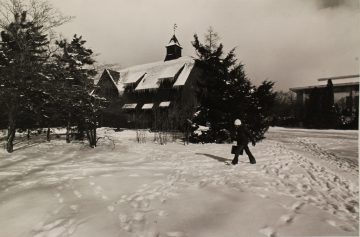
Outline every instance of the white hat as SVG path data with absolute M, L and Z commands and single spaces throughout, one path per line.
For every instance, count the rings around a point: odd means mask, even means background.
M 236 119 L 234 123 L 235 126 L 240 126 L 242 123 L 240 119 Z

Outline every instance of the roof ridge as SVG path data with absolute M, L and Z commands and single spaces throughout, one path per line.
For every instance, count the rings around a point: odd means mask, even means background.
M 105 69 L 110 78 L 115 85 L 116 87 L 117 84 L 113 78 L 110 72 L 109 73 L 109 69 Z
M 175 64 L 182 60 L 185 61 L 196 60 L 191 56 L 183 56 L 176 59 L 167 61 L 165 61 L 161 60 L 153 62 L 141 64 L 131 66 L 124 68 L 118 71 L 121 72 L 119 73 L 129 71 L 130 69 L 134 69 L 136 70 L 137 68 L 142 69 L 142 67 L 148 66 L 146 67 L 156 66 L 160 64 L 162 65 L 167 64 L 172 65 L 170 64 Z

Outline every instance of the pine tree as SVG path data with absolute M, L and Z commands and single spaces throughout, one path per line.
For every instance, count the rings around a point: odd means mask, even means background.
M 323 92 L 322 103 L 322 112 L 323 124 L 324 128 L 336 128 L 337 124 L 337 114 L 335 109 L 334 98 L 334 92 L 332 80 L 329 79 L 325 88 Z
M 258 88 L 251 84 L 246 75 L 242 64 L 237 62 L 234 48 L 224 55 L 222 44 L 218 44 L 218 35 L 210 28 L 205 38 L 205 44 L 200 42 L 196 34 L 192 43 L 196 51 L 198 58 L 196 62 L 202 70 L 202 75 L 198 82 L 198 91 L 199 107 L 193 120 L 196 125 L 201 125 L 211 127 L 201 142 L 221 142 L 224 131 L 232 130 L 234 120 L 238 118 L 242 120 L 252 133 L 257 141 L 262 139 L 269 126 L 268 118 L 275 94 L 272 90 L 274 83 L 265 80 Z
M 16 129 L 21 128 L 26 129 L 35 126 L 40 126 L 49 122 L 49 114 L 53 114 L 49 110 L 53 95 L 53 80 L 54 78 L 49 70 L 49 58 L 52 53 L 50 39 L 55 36 L 53 28 L 61 25 L 71 20 L 71 17 L 65 17 L 45 0 L 2 0 L 0 3 L 1 10 L 0 19 L 0 76 L 0 105 L 7 119 L 8 131 L 6 146 L 7 152 L 12 152 Z
M 19 115 L 27 113 L 33 115 L 40 112 L 36 110 L 36 106 L 45 94 L 45 89 L 48 78 L 44 72 L 45 64 L 48 58 L 47 49 L 49 42 L 46 34 L 42 34 L 42 26 L 33 21 L 28 21 L 26 12 L 14 13 L 14 22 L 10 23 L 1 33 L 0 56 L 0 84 L 2 88 L 0 94 L 8 119 L 8 131 L 6 149 L 9 153 L 13 151 L 13 142 L 17 125 L 19 119 Z
M 321 89 L 320 89 L 316 87 L 310 90 L 309 98 L 306 102 L 306 106 L 305 104 L 306 109 L 304 122 L 306 127 L 311 128 L 320 128 L 323 122 L 319 120 L 322 118 L 322 102 Z
M 86 41 L 80 36 L 75 35 L 70 43 L 65 40 L 57 41 L 56 43 L 62 51 L 60 54 L 55 55 L 57 68 L 55 71 L 59 71 L 61 72 L 58 78 L 62 85 L 58 100 L 62 109 L 64 112 L 63 117 L 67 124 L 67 142 L 70 142 L 70 128 L 73 124 L 77 125 L 80 137 L 85 131 L 91 147 L 96 147 L 96 130 L 98 113 L 101 108 L 101 103 L 102 99 L 91 93 L 94 89 L 94 85 L 91 79 L 97 73 L 95 69 L 91 67 L 95 61 L 93 58 L 93 51 L 85 47 Z

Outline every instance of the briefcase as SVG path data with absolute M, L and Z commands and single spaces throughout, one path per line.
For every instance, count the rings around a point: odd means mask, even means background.
M 243 155 L 243 151 L 242 147 L 238 146 L 232 146 L 231 153 L 232 154 L 236 154 Z

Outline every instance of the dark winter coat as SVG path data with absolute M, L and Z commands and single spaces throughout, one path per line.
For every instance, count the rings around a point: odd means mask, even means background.
M 252 135 L 248 129 L 244 126 L 242 125 L 235 128 L 235 140 L 237 141 L 237 145 L 240 146 L 247 146 L 250 141 L 253 143 L 255 142 L 255 141 Z

